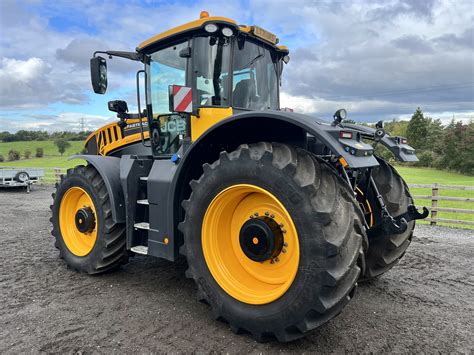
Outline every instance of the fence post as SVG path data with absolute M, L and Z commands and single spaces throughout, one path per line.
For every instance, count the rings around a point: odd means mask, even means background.
M 61 180 L 61 169 L 59 168 L 54 168 L 55 177 L 55 181 L 59 183 Z
M 436 220 L 434 220 L 437 216 L 437 211 L 432 209 L 438 207 L 438 201 L 437 196 L 439 196 L 439 191 L 437 182 L 432 185 L 432 195 L 431 208 L 432 206 L 431 213 L 431 219 L 430 225 L 432 225 L 436 226 Z

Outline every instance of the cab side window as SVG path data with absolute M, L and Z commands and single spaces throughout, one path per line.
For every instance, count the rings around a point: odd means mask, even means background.
M 160 50 L 151 55 L 150 60 L 150 71 L 149 80 L 150 96 L 154 114 L 160 114 L 169 113 L 169 108 L 168 89 L 169 85 L 185 85 L 186 81 L 186 65 L 187 59 L 179 56 L 180 51 L 188 47 L 188 41 Z

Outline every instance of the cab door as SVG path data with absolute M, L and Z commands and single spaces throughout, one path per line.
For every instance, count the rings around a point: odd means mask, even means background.
M 181 146 L 184 139 L 188 134 L 188 119 L 184 116 L 170 111 L 169 102 L 169 86 L 174 85 L 186 86 L 189 82 L 187 74 L 189 65 L 189 56 L 183 55 L 187 50 L 189 46 L 189 41 L 185 40 L 161 49 L 149 55 L 147 66 L 147 105 L 151 145 L 153 156 L 160 158 L 165 158 L 169 157 L 177 152 Z

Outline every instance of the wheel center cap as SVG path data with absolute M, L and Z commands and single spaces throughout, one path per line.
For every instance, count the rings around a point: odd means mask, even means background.
M 95 227 L 95 217 L 93 212 L 91 208 L 89 207 L 85 207 L 80 209 L 76 212 L 75 219 L 76 228 L 82 233 L 89 233 L 93 231 Z
M 279 255 L 283 247 L 283 234 L 278 224 L 272 218 L 266 217 L 260 217 L 249 220 L 241 227 L 239 239 L 242 250 L 247 257 L 254 261 L 262 262 L 263 261 L 270 260 Z

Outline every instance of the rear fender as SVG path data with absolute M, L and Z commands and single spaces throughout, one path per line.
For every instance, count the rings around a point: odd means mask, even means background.
M 306 145 L 306 135 L 313 136 L 336 156 L 342 156 L 346 161 L 349 168 L 364 168 L 379 165 L 373 154 L 373 147 L 361 141 L 359 133 L 349 128 L 345 129 L 335 126 L 311 116 L 291 112 L 275 111 L 250 111 L 234 115 L 213 126 L 198 138 L 189 150 L 183 159 L 193 156 L 193 151 L 203 145 L 218 142 L 224 140 L 225 142 L 238 141 L 242 143 L 249 143 L 264 140 L 266 136 L 275 137 L 283 136 L 283 140 L 274 140 L 291 144 L 293 139 L 298 147 L 303 141 Z M 353 132 L 353 139 L 340 139 L 341 130 Z M 275 126 L 282 128 L 284 124 L 285 132 L 271 132 Z M 303 136 L 299 137 L 289 135 L 297 130 L 303 132 Z M 286 134 L 290 141 L 286 140 Z M 304 144 L 302 148 L 307 148 Z M 240 129 L 245 126 L 244 130 Z

